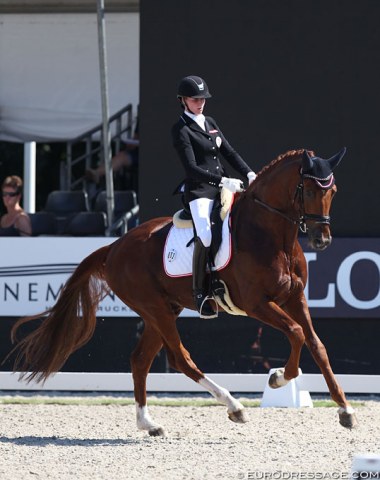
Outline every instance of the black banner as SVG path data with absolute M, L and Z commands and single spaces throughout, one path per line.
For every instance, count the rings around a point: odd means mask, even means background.
M 311 313 L 313 318 L 324 317 L 334 318 L 351 317 L 380 317 L 380 238 L 334 238 L 331 246 L 322 252 L 317 252 L 308 247 L 306 239 L 302 238 L 301 243 L 304 250 L 308 265 L 309 279 L 305 291 Z

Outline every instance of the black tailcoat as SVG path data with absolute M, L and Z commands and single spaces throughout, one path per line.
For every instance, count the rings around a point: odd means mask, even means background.
M 231 166 L 244 177 L 252 170 L 232 147 L 227 141 L 213 118 L 209 117 L 205 117 L 205 131 L 192 119 L 184 113 L 172 129 L 173 144 L 178 153 L 186 173 L 186 177 L 184 181 L 184 199 L 186 203 L 198 198 L 205 198 L 214 199 L 218 195 L 220 190 L 219 185 L 223 176 L 227 176 L 224 168 L 220 161 L 221 154 Z

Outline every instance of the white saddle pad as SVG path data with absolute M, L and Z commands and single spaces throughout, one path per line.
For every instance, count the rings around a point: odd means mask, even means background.
M 171 277 L 179 277 L 192 275 L 192 261 L 194 246 L 193 241 L 190 246 L 185 247 L 195 234 L 192 228 L 176 228 L 174 225 L 169 231 L 163 253 L 163 261 L 166 274 Z M 222 242 L 215 259 L 215 266 L 212 270 L 221 270 L 227 266 L 231 257 L 231 237 L 229 229 L 229 221 L 230 217 L 228 213 L 223 223 L 222 230 Z

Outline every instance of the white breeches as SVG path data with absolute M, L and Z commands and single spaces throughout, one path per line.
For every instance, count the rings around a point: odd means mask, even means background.
M 210 247 L 212 237 L 210 216 L 214 202 L 213 199 L 204 198 L 200 198 L 189 202 L 190 209 L 196 232 L 197 236 L 198 236 L 205 247 Z

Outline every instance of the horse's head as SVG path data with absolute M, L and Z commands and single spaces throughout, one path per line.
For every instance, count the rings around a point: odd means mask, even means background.
M 322 250 L 328 247 L 331 243 L 330 222 L 330 208 L 333 197 L 337 190 L 333 173 L 334 168 L 338 165 L 347 150 L 344 147 L 341 151 L 329 159 L 324 159 L 315 156 L 311 156 L 307 150 L 303 152 L 301 168 L 301 181 L 298 187 L 298 192 L 300 200 L 302 225 L 304 231 L 307 231 L 310 245 L 317 250 Z

